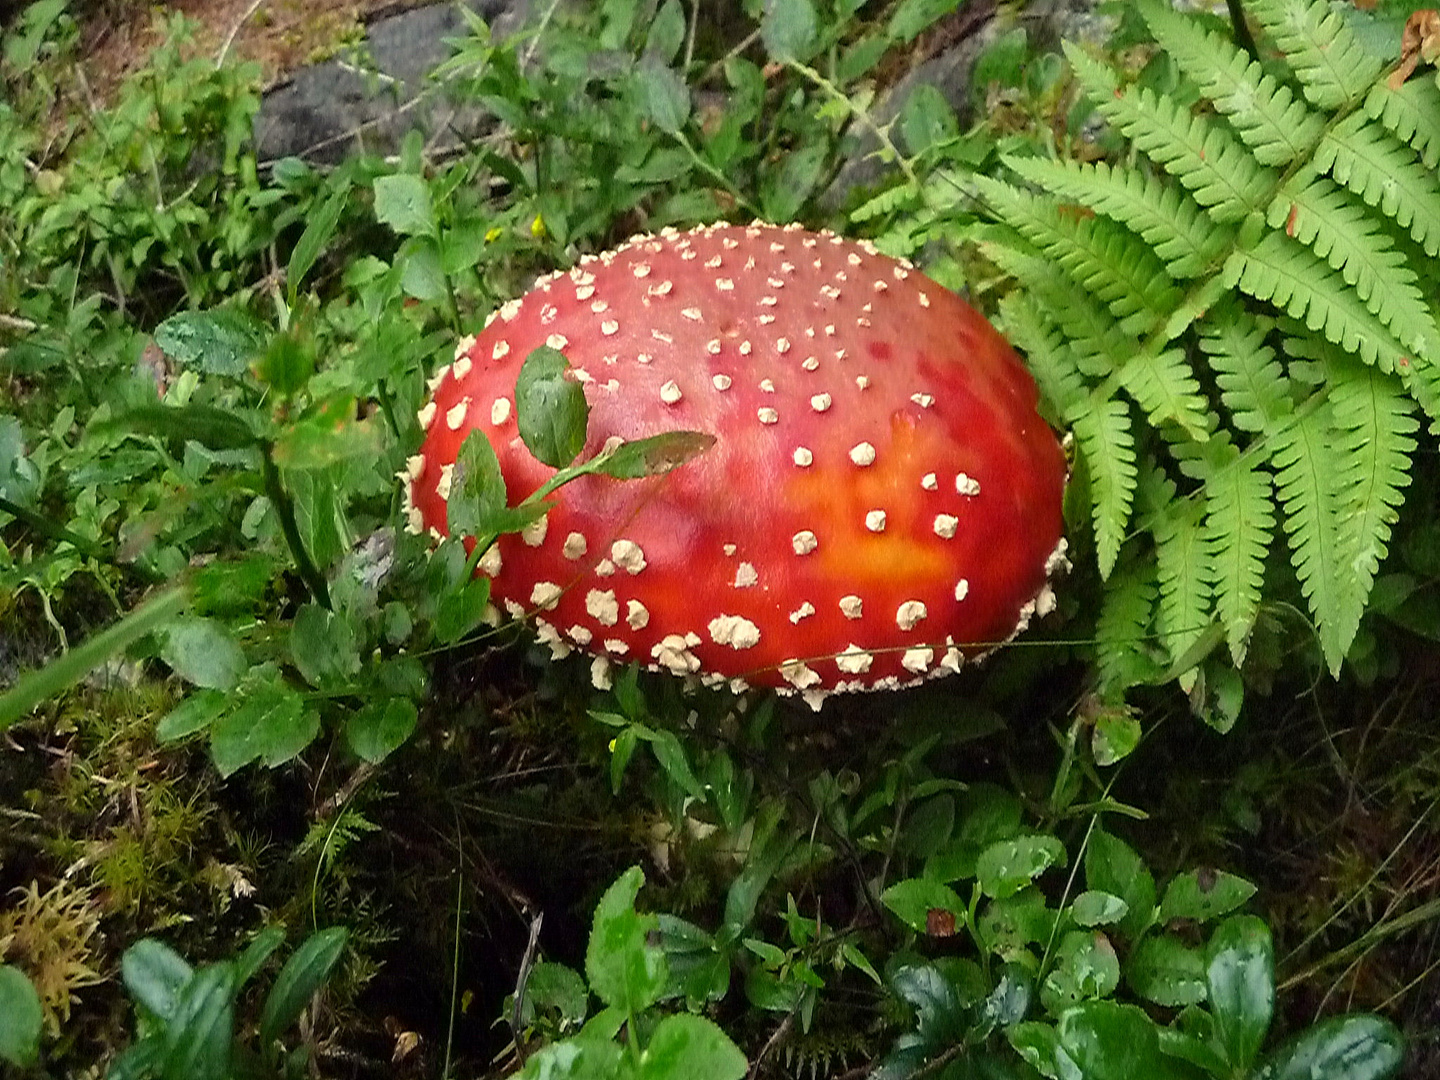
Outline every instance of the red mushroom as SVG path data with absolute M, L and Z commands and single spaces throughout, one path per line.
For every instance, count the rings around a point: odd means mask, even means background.
M 517 372 L 528 353 L 546 344 L 566 354 L 591 406 L 586 458 L 616 439 L 632 440 L 671 430 L 697 430 L 717 437 L 711 450 L 669 474 L 633 482 L 587 475 L 557 491 L 557 506 L 521 534 L 504 536 L 479 564 L 493 579 L 493 596 L 517 617 L 531 617 L 558 655 L 577 647 L 593 652 L 596 685 L 608 683 L 608 661 L 635 661 L 714 683 L 757 684 L 803 694 L 816 708 L 827 692 L 894 687 L 959 669 L 964 656 L 1011 637 L 1054 603 L 1046 577 L 1065 558 L 1060 507 L 1066 467 L 1057 438 L 1037 413 L 1035 384 L 1005 340 L 970 306 L 902 261 L 834 235 L 757 224 L 638 236 L 505 304 L 433 382 L 434 398 L 418 414 L 426 441 L 408 467 L 409 528 L 444 534 L 454 460 L 467 433 L 483 430 L 499 458 L 512 506 L 554 474 L 531 454 L 518 435 L 513 398 Z

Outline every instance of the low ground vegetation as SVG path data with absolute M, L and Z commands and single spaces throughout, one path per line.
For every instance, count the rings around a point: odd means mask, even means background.
M 1021 5 L 997 10 L 962 112 L 925 86 L 892 115 L 885 94 L 916 61 L 984 21 L 951 0 L 539 5 L 534 26 L 506 41 L 475 19 L 425 92 L 484 104 L 498 124 L 464 151 L 438 160 L 416 136 L 392 159 L 356 156 L 330 171 L 253 157 L 257 71 L 195 54 L 178 19 L 147 66 L 99 102 L 79 76 L 76 23 L 59 0 L 19 12 L 2 41 L 0 124 L 0 671 L 0 1056 L 22 1075 L 200 1077 L 334 1075 L 599 1077 L 1375 1078 L 1436 1073 L 1440 751 L 1432 719 L 1440 622 L 1440 474 L 1435 467 L 1440 126 L 1436 23 L 1399 2 L 1352 8 L 1269 0 L 1184 16 L 1153 0 L 1115 2 L 1104 38 L 1061 44 Z M 426 380 L 486 314 L 535 278 L 642 230 L 751 217 L 835 228 L 915 261 L 1003 324 L 1036 373 L 1050 418 L 1076 436 L 1067 514 L 1075 566 L 1055 616 L 982 666 L 912 693 L 831 701 L 819 717 L 769 696 L 698 693 L 632 670 L 598 693 L 582 661 L 552 659 L 521 626 L 489 627 L 462 549 L 405 534 L 396 474 L 417 445 Z M 865 187 L 846 186 L 857 158 L 875 166 Z

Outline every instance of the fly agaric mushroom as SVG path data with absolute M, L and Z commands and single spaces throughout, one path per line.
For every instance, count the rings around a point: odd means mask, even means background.
M 828 692 L 888 688 L 959 670 L 964 655 L 1010 638 L 1054 604 L 1046 579 L 1065 560 L 1060 507 L 1066 468 L 1058 440 L 1036 411 L 1036 387 L 1013 350 L 979 313 L 908 264 L 882 255 L 867 242 L 756 223 L 636 237 L 503 305 L 432 382 L 434 397 L 418 414 L 426 441 L 406 470 L 408 528 L 443 535 L 456 455 L 469 432 L 482 430 L 498 456 L 512 506 L 554 475 L 520 439 L 513 398 L 517 372 L 528 353 L 545 344 L 566 354 L 591 406 L 585 458 L 614 443 L 678 429 L 714 434 L 713 448 L 671 473 L 633 482 L 585 475 L 557 491 L 555 507 L 520 534 L 503 536 L 478 564 L 492 579 L 492 596 L 516 617 L 531 617 L 557 656 L 577 647 L 591 652 L 596 686 L 608 686 L 609 661 L 636 661 L 715 684 L 772 686 L 818 705 Z

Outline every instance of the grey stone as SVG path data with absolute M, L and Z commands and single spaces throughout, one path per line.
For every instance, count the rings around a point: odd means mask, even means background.
M 484 131 L 490 120 L 479 107 L 458 105 L 426 83 L 428 74 L 451 55 L 445 39 L 462 37 L 469 31 L 457 4 L 436 4 L 378 19 L 368 27 L 363 54 L 368 60 L 363 66 L 343 56 L 301 69 L 265 93 L 255 124 L 257 151 L 262 163 L 293 155 L 318 164 L 334 164 L 357 149 L 387 155 L 395 153 L 410 130 L 421 130 L 432 148 L 448 149 Z M 519 29 L 529 11 L 529 0 L 465 0 L 466 5 L 489 24 L 497 40 Z

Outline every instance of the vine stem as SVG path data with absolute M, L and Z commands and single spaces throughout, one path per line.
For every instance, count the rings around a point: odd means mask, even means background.
M 282 485 L 278 471 L 271 456 L 271 448 L 268 444 L 262 448 L 262 467 L 265 489 L 279 518 L 283 535 L 295 561 L 300 576 L 317 602 L 327 609 L 332 607 L 325 579 L 313 562 L 300 536 L 294 512 L 293 501 Z
M 857 121 L 877 138 L 886 152 L 892 156 L 908 182 L 919 194 L 922 190 L 920 181 L 911 164 L 899 150 L 885 129 L 876 123 L 867 110 L 857 107 L 844 92 L 820 72 L 798 61 L 792 59 L 786 61 L 786 65 L 811 82 L 844 107 L 853 120 Z

